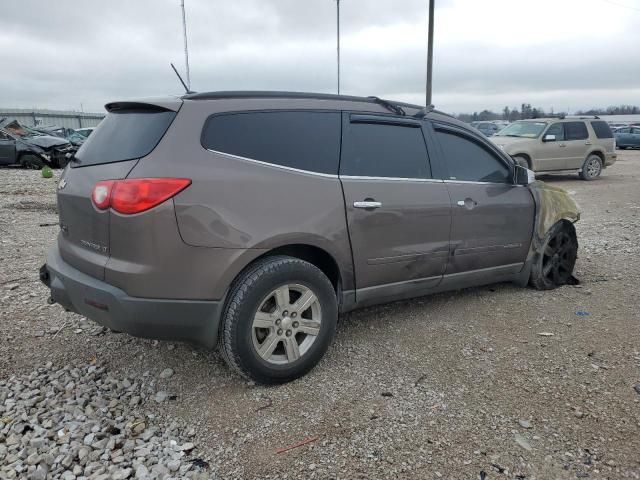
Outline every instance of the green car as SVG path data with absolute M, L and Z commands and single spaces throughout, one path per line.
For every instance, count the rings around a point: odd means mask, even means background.
M 617 129 L 614 133 L 616 141 L 617 146 L 621 149 L 634 148 L 640 148 L 640 126 L 630 126 Z

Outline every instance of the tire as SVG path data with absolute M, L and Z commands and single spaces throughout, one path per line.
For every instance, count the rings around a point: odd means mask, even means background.
M 578 243 L 574 228 L 567 223 L 559 222 L 550 229 L 545 238 L 541 249 L 534 256 L 530 279 L 530 285 L 539 290 L 546 290 L 553 289 L 573 281 L 573 271 L 577 257 Z
M 528 169 L 531 169 L 529 162 L 526 157 L 520 156 L 518 155 L 513 157 L 516 163 L 517 164 Z
M 307 374 L 325 354 L 335 335 L 338 315 L 337 299 L 333 285 L 320 269 L 305 261 L 293 257 L 277 256 L 264 259 L 251 266 L 233 282 L 223 315 L 220 338 L 220 349 L 227 363 L 242 376 L 261 384 L 279 384 L 288 382 Z M 298 300 L 303 301 L 306 305 L 298 305 Z
M 30 154 L 25 154 L 20 157 L 19 163 L 22 167 L 30 169 L 39 170 L 43 168 L 45 164 L 40 158 L 34 155 Z
M 595 179 L 601 175 L 602 169 L 602 159 L 597 155 L 593 154 L 588 156 L 583 165 L 581 170 L 580 176 L 583 180 L 590 181 Z

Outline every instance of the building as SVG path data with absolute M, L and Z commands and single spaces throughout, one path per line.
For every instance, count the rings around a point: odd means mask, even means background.
M 102 113 L 92 113 L 73 111 L 65 111 L 34 109 L 18 109 L 0 108 L 0 118 L 6 117 L 10 118 L 14 118 L 23 125 L 28 126 L 56 126 L 76 129 L 86 127 L 93 127 L 97 126 L 105 115 Z

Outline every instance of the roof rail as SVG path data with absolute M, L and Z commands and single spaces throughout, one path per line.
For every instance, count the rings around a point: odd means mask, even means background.
M 413 115 L 414 118 L 418 118 L 421 119 L 431 112 L 434 111 L 435 108 L 433 104 L 430 104 L 425 107 L 423 107 L 420 111 Z
M 366 97 L 320 93 L 277 91 L 216 91 L 212 92 L 201 92 L 184 95 L 180 98 L 190 100 L 209 100 L 239 98 L 280 98 L 330 100 L 375 103 L 382 104 L 384 102 L 392 106 L 403 108 L 421 109 L 421 106 L 408 103 L 384 100 L 374 97 Z
M 384 107 L 388 110 L 396 114 L 405 116 L 406 112 L 399 106 L 386 100 L 380 98 L 376 96 L 370 96 L 366 98 L 372 99 L 376 103 Z
M 571 116 L 567 116 L 564 118 L 581 119 L 599 119 L 601 118 L 597 115 L 569 115 Z

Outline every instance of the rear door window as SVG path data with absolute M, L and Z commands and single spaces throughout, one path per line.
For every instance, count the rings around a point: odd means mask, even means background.
M 550 126 L 547 131 L 546 130 L 545 136 L 550 135 L 555 135 L 556 142 L 557 141 L 561 141 L 565 140 L 565 135 L 564 124 L 560 123 L 555 123 Z
M 597 137 L 601 139 L 604 138 L 613 138 L 613 134 L 608 124 L 604 121 L 591 121 L 591 125 Z
M 420 122 L 394 124 L 391 119 L 384 123 L 375 121 L 359 120 L 356 116 L 352 116 L 352 120 L 348 122 L 343 141 L 340 174 L 347 176 L 381 177 L 396 178 L 431 178 L 431 172 L 428 159 L 425 141 L 422 131 Z
M 123 109 L 110 112 L 100 123 L 78 151 L 75 156 L 78 161 L 71 164 L 72 167 L 80 167 L 117 162 L 144 157 L 152 151 L 163 137 L 176 115 L 176 112 L 150 106 L 145 108 Z
M 449 174 L 448 180 L 500 183 L 508 183 L 510 179 L 510 170 L 504 162 L 494 153 L 490 149 L 471 137 L 455 131 L 436 127 L 435 134 L 440 145 Z
M 584 122 L 567 122 L 564 124 L 565 130 L 565 140 L 569 141 L 576 140 L 582 140 L 587 139 L 589 135 L 586 126 Z
M 202 144 L 206 149 L 307 171 L 334 175 L 338 173 L 341 127 L 341 116 L 339 112 L 305 111 L 271 111 L 269 112 L 244 112 L 213 115 L 206 121 L 202 134 Z

